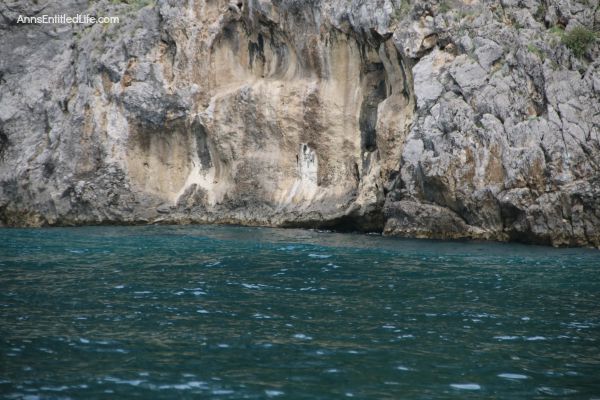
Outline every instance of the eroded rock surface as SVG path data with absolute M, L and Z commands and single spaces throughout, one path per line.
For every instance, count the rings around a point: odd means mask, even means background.
M 563 45 L 561 35 L 580 25 L 594 31 L 600 24 L 599 1 L 427 1 L 410 3 L 405 0 L 163 0 L 155 1 L 7 1 L 0 6 L 0 223 L 10 226 L 64 225 L 94 223 L 214 222 L 374 231 L 410 237 L 475 238 L 577 246 L 600 246 L 600 50 L 597 42 L 588 45 L 582 55 Z M 62 14 L 120 15 L 119 25 L 16 25 L 18 15 Z

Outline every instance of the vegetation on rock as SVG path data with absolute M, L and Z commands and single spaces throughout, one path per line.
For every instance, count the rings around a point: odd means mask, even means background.
M 573 52 L 576 57 L 580 58 L 584 56 L 586 51 L 589 47 L 596 39 L 596 33 L 583 26 L 578 26 L 567 32 L 562 36 L 562 42 Z

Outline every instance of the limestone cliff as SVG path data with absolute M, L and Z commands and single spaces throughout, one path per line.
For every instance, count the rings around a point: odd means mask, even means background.
M 600 246 L 600 50 L 595 32 L 600 26 L 599 0 L 479 0 L 234 0 L 117 0 L 105 1 L 11 0 L 0 5 L 0 223 L 9 226 L 67 225 L 109 223 L 231 223 L 373 231 L 410 237 L 475 238 L 577 246 Z M 64 14 L 120 16 L 119 24 L 71 25 L 16 24 L 19 15 Z

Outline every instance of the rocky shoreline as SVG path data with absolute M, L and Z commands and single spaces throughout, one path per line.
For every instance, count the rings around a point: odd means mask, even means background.
M 450 239 L 481 239 L 567 246 L 600 247 L 600 10 L 597 0 L 585 3 L 568 0 L 529 1 L 435 0 L 412 2 L 397 0 L 276 0 L 42 1 L 17 0 L 0 4 L 0 213 L 0 226 L 63 226 L 92 224 L 217 223 L 377 232 L 392 236 Z M 120 16 L 118 24 L 74 25 L 16 24 L 17 16 L 63 13 Z

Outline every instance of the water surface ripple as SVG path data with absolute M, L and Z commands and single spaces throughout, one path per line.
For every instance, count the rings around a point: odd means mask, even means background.
M 412 399 L 491 398 L 514 399 L 553 398 L 600 399 L 600 253 L 594 250 L 562 249 L 515 245 L 406 240 L 294 230 L 207 226 L 155 227 L 102 227 L 0 230 L 0 397 L 7 399 L 98 399 L 107 398 L 180 399 L 194 398 L 239 399 L 289 398 L 298 399 Z

